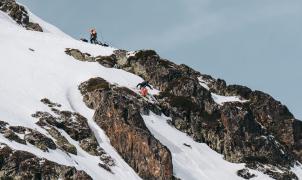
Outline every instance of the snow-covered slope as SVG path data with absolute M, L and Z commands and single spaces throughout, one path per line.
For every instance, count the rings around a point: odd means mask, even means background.
M 42 110 L 48 111 L 40 101 L 44 96 L 62 104 L 63 109 L 73 111 L 79 112 L 87 117 L 92 128 L 101 146 L 108 153 L 113 157 L 117 164 L 113 170 L 115 174 L 113 175 L 98 167 L 98 159 L 81 150 L 80 146 L 76 146 L 80 154 L 70 156 L 59 150 L 44 152 L 34 146 L 22 145 L 18 143 L 9 141 L 1 135 L 0 141 L 7 144 L 14 149 L 28 151 L 40 157 L 65 165 L 74 166 L 78 169 L 84 170 L 95 179 L 140 179 L 136 174 L 124 161 L 112 147 L 101 129 L 92 122 L 92 118 L 93 112 L 86 107 L 82 101 L 82 98 L 76 87 L 82 82 L 92 77 L 100 76 L 105 78 L 112 83 L 116 83 L 127 86 L 133 86 L 142 80 L 138 77 L 123 71 L 105 68 L 95 63 L 88 63 L 76 61 L 64 53 L 65 47 L 75 47 L 96 55 L 108 55 L 112 53 L 113 48 L 101 48 L 98 46 L 86 44 L 54 32 L 40 33 L 41 32 L 28 31 L 18 25 L 5 14 L 0 11 L 0 37 L 1 41 L 0 46 L 1 51 L 0 68 L 0 74 L 1 78 L 0 85 L 0 119 L 16 126 L 23 126 L 36 129 L 49 137 L 51 137 L 45 130 L 35 124 L 36 120 L 30 116 L 37 111 Z M 34 51 L 29 50 L 30 47 Z
M 88 120 L 89 124 L 102 148 L 115 160 L 116 164 L 113 168 L 114 175 L 108 172 L 98 166 L 99 161 L 98 157 L 90 155 L 81 148 L 76 141 L 70 138 L 68 134 L 61 132 L 78 150 L 78 155 L 71 155 L 59 150 L 52 150 L 48 152 L 44 152 L 34 146 L 28 145 L 23 145 L 9 140 L 0 135 L 0 142 L 4 143 L 14 149 L 28 151 L 39 157 L 45 158 L 63 165 L 73 166 L 80 170 L 83 170 L 95 179 L 140 179 L 133 169 L 126 163 L 110 144 L 109 140 L 103 131 L 92 119 L 93 111 L 86 107 L 78 90 L 78 85 L 82 82 L 94 77 L 101 77 L 111 83 L 134 89 L 137 84 L 144 80 L 139 77 L 122 70 L 110 68 L 106 68 L 97 63 L 76 61 L 71 57 L 64 53 L 65 48 L 74 48 L 89 53 L 94 56 L 101 55 L 111 55 L 115 49 L 110 47 L 104 47 L 88 44 L 71 38 L 56 28 L 52 26 L 30 13 L 32 20 L 40 24 L 45 32 L 39 32 L 29 31 L 18 25 L 7 15 L 0 11 L 0 115 L 0 119 L 16 126 L 22 126 L 31 128 L 37 130 L 52 139 L 46 130 L 35 124 L 37 120 L 30 116 L 37 111 L 50 111 L 47 107 L 40 102 L 40 99 L 46 97 L 62 105 L 62 109 L 79 113 L 85 116 Z M 160 117 L 152 114 L 149 116 L 144 116 L 145 122 L 152 133 L 157 138 L 172 151 L 174 170 L 176 176 L 182 179 L 240 179 L 236 174 L 237 170 L 244 168 L 244 164 L 235 164 L 225 161 L 222 156 L 212 150 L 204 144 L 197 143 L 183 133 L 169 126 L 166 122 L 167 117 Z M 266 175 L 254 171 L 252 172 L 258 175 L 255 179 L 269 179 Z M 155 89 L 153 93 L 158 93 Z M 184 143 L 190 146 L 184 146 Z

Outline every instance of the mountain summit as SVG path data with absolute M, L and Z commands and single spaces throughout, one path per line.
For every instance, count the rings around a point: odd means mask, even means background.
M 73 39 L 55 27 L 38 18 L 27 9 L 13 0 L 0 0 L 0 123 L 0 175 L 2 179 L 155 179 L 209 180 L 232 179 L 302 179 L 302 122 L 294 117 L 286 106 L 269 95 L 260 91 L 254 91 L 245 86 L 235 85 L 227 85 L 225 81 L 196 71 L 185 65 L 178 65 L 160 57 L 154 50 L 140 50 L 132 52 L 88 43 Z M 147 97 L 142 97 L 135 85 L 147 80 L 153 88 Z

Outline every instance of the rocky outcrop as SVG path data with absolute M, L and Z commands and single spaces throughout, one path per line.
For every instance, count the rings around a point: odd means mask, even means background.
M 294 179 L 298 178 L 289 170 L 297 161 L 301 161 L 302 125 L 301 121 L 296 120 L 286 107 L 265 93 L 258 91 L 253 91 L 245 86 L 235 85 L 227 85 L 223 79 L 215 79 L 208 75 L 202 74 L 185 65 L 177 65 L 167 60 L 160 58 L 155 51 L 149 50 L 139 51 L 130 53 L 122 50 L 117 50 L 110 56 L 112 64 L 110 67 L 116 67 L 140 76 L 144 79 L 149 81 L 152 85 L 162 91 L 157 97 L 158 109 L 166 115 L 172 118 L 169 123 L 189 135 L 196 141 L 208 144 L 211 148 L 224 155 L 225 159 L 231 162 L 242 163 L 247 163 L 247 167 L 257 169 L 277 179 L 282 179 L 290 177 Z M 84 100 L 89 107 L 96 109 L 103 103 L 109 103 L 102 100 L 107 98 L 108 94 L 100 96 L 98 93 L 91 93 L 100 86 L 103 92 L 108 90 L 113 91 L 107 83 L 102 83 L 103 80 L 93 79 L 90 87 L 93 91 L 83 92 Z M 212 93 L 224 96 L 236 96 L 246 101 L 238 102 L 227 102 L 221 105 L 216 103 L 212 97 Z M 116 114 L 112 113 L 101 111 L 102 114 L 108 113 L 112 116 Z M 99 124 L 104 128 L 108 127 L 103 124 Z
M 54 144 L 53 140 L 48 137 L 37 131 L 32 131 L 24 136 L 24 138 L 26 141 L 44 151 L 48 151 L 48 149 L 56 150 L 55 149 L 57 148 L 55 142 Z
M 171 155 L 170 151 L 157 140 L 153 136 L 147 128 L 141 115 L 141 113 L 148 113 L 148 103 L 142 100 L 138 95 L 126 88 L 113 86 L 101 78 L 93 78 L 81 84 L 79 88 L 84 97 L 84 101 L 87 105 L 87 106 L 96 110 L 94 117 L 95 122 L 105 131 L 111 142 L 111 143 L 121 155 L 128 164 L 144 179 L 172 179 L 173 172 Z M 153 107 L 154 110 L 157 107 Z
M 279 179 L 286 179 L 286 177 L 292 177 L 289 179 L 297 179 L 296 175 L 290 171 L 290 166 L 294 165 L 295 160 L 292 154 L 289 149 L 285 145 L 281 143 L 255 120 L 252 112 L 247 105 L 240 105 L 238 104 L 235 106 L 229 103 L 224 105 L 224 108 L 222 112 L 221 119 L 226 131 L 224 139 L 224 151 L 226 159 L 233 162 L 243 162 L 247 163 L 247 167 L 253 168 L 263 172 L 269 175 L 274 178 Z
M 55 150 L 57 148 L 55 142 L 54 144 L 53 140 L 38 131 L 28 128 L 20 126 L 9 126 L 8 122 L 0 121 L 0 133 L 4 135 L 3 136 L 11 141 L 14 141 L 18 143 L 26 145 L 28 143 L 29 143 L 46 152 L 48 152 L 51 148 L 51 150 Z
M 84 180 L 82 179 L 88 180 L 93 179 L 83 171 L 76 170 L 75 167 L 64 166 L 47 160 L 42 158 L 39 158 L 32 154 L 24 151 L 20 151 L 14 150 L 5 144 L 1 143 L 0 146 L 0 173 L 1 179 L 62 179 L 66 180 L 70 179 L 79 180 Z
M 70 143 L 69 142 L 56 128 L 52 127 L 49 129 L 47 129 L 47 131 L 52 137 L 56 139 L 56 144 L 63 150 L 67 152 L 72 154 L 77 155 L 77 150 L 75 146 Z
M 300 121 L 295 120 L 293 116 L 284 105 L 262 92 L 258 91 L 253 91 L 246 87 L 237 85 L 226 86 L 226 82 L 220 79 L 216 80 L 209 76 L 203 75 L 184 65 L 177 65 L 160 58 L 154 51 L 148 50 L 138 52 L 133 56 L 127 58 L 127 63 L 120 64 L 119 67 L 123 69 L 138 75 L 151 82 L 154 86 L 159 88 L 162 92 L 158 98 L 161 107 L 165 114 L 172 117 L 172 123 L 177 128 L 189 134 L 197 141 L 206 143 L 213 149 L 224 154 L 226 159 L 232 162 L 244 162 L 248 163 L 256 162 L 264 164 L 269 164 L 277 167 L 280 165 L 288 168 L 294 164 L 295 160 L 300 159 L 295 151 L 300 152 L 302 151 L 297 147 L 301 147 L 298 133 L 301 128 L 296 128 Z M 222 106 L 217 105 L 212 99 L 211 92 L 227 96 L 232 95 L 239 96 L 248 100 L 246 103 L 226 103 Z M 209 91 L 200 84 L 201 77 L 211 89 Z M 287 168 L 286 172 L 291 174 Z
M 37 23 L 31 22 L 29 17 L 28 13 L 24 7 L 15 2 L 15 0 L 1 0 L 0 3 L 0 10 L 6 13 L 15 21 L 19 24 L 26 28 L 26 29 L 36 31 L 43 32 L 43 30 L 39 24 Z
M 66 48 L 65 53 L 71 56 L 77 60 L 82 61 L 93 62 L 97 62 L 106 67 L 111 68 L 115 66 L 116 64 L 116 57 L 115 55 L 107 56 L 100 56 L 94 57 L 92 56 L 88 53 L 83 53 L 80 51 L 76 49 L 68 48 Z
M 105 150 L 100 147 L 95 137 L 93 132 L 90 128 L 88 124 L 87 119 L 78 113 L 74 112 L 67 111 L 63 111 L 59 109 L 61 106 L 60 104 L 51 102 L 48 98 L 44 98 L 40 101 L 48 106 L 55 115 L 48 112 L 41 112 L 39 111 L 32 115 L 34 118 L 38 118 L 38 122 L 36 124 L 40 126 L 46 130 L 55 140 L 56 138 L 56 144 L 63 150 L 69 153 L 77 155 L 77 151 L 76 147 L 69 142 L 68 141 L 65 136 L 62 135 L 59 130 L 65 131 L 73 140 L 78 141 L 81 148 L 90 154 L 94 156 L 99 156 L 102 162 L 100 167 L 105 167 L 106 170 L 112 172 L 110 167 L 115 166 L 115 163 L 111 156 L 106 153 Z
M 251 174 L 248 169 L 242 169 L 237 171 L 237 175 L 245 179 L 251 179 L 257 176 L 255 174 Z
M 0 134 L 9 140 L 25 145 L 31 144 L 47 153 L 51 150 L 55 150 L 58 148 L 67 153 L 77 155 L 78 150 L 75 145 L 68 141 L 68 135 L 79 144 L 82 149 L 93 156 L 98 156 L 100 160 L 99 165 L 102 168 L 114 174 L 111 168 L 116 165 L 114 159 L 101 148 L 88 124 L 87 119 L 78 113 L 60 110 L 61 106 L 60 104 L 51 102 L 49 99 L 45 98 L 40 101 L 48 106 L 51 112 L 41 112 L 39 111 L 32 115 L 33 117 L 38 119 L 37 124 L 47 132 L 43 134 L 36 129 L 33 129 L 21 126 L 10 126 L 10 124 L 4 121 L 0 121 Z M 20 151 L 16 151 L 5 145 L 0 146 L 0 172 L 0 177 L 10 178 L 11 177 L 23 177 L 27 179 L 91 179 L 85 172 L 79 171 L 72 167 L 63 166 L 37 157 L 27 152 Z M 5 147 L 3 152 L 1 150 L 4 146 Z M 23 159 L 18 156 L 25 156 Z M 2 154 L 4 152 L 9 154 Z M 15 157 L 8 157 L 17 155 Z
M 274 136 L 291 151 L 294 153 L 295 158 L 302 162 L 302 137 L 301 133 L 302 127 L 302 122 L 296 119 L 290 112 L 286 106 L 269 95 L 260 91 L 253 91 L 247 87 L 238 85 L 226 85 L 225 81 L 220 79 L 216 80 L 210 76 L 203 76 L 204 81 L 206 81 L 211 91 L 224 95 L 238 95 L 245 98 L 249 100 L 248 104 L 256 120 L 270 133 Z

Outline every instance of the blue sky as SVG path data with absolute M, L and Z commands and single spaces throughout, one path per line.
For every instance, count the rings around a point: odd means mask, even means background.
M 178 63 L 187 64 L 203 73 L 209 74 L 217 78 L 225 79 L 228 83 L 245 85 L 253 89 L 265 91 L 288 106 L 291 111 L 297 118 L 302 119 L 302 70 L 302 0 L 255 0 L 251 1 L 235 0 L 155 0 L 151 1 L 143 0 L 130 0 L 126 1 L 116 0 L 87 0 L 83 1 L 67 0 L 54 0 L 50 1 L 32 0 L 17 0 L 30 8 L 32 12 L 61 29 L 75 38 L 88 37 L 88 29 L 95 26 L 100 34 L 99 38 L 116 47 L 130 50 L 145 49 L 154 49 L 163 57 Z

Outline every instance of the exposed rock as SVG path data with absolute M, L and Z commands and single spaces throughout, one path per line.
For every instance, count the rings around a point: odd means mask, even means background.
M 116 50 L 115 49 L 114 54 L 116 58 L 116 63 L 121 66 L 125 66 L 123 65 L 127 64 L 127 53 L 129 53 L 125 50 Z
M 116 67 L 117 65 L 117 59 L 115 54 L 108 56 L 100 56 L 94 57 L 87 53 L 83 53 L 79 50 L 78 49 L 66 48 L 65 53 L 80 61 L 97 62 L 102 65 L 108 68 Z
M 3 131 L 7 129 L 7 127 L 5 127 L 9 124 L 8 123 L 0 120 L 0 132 L 3 133 Z
M 26 29 L 29 30 L 41 32 L 43 32 L 43 30 L 41 26 L 37 23 L 30 22 L 26 25 Z
M 110 86 L 108 82 L 101 78 L 92 78 L 87 81 L 82 83 L 79 87 L 79 89 L 82 95 L 83 95 L 84 101 L 88 107 L 92 109 L 98 107 L 99 103 L 100 103 L 101 99 L 96 99 L 99 97 L 90 98 L 89 94 L 96 90 L 105 91 L 109 90 L 110 88 Z
M 279 166 L 278 167 L 269 165 L 264 165 L 260 163 L 254 162 L 255 163 L 250 163 L 246 166 L 249 168 L 257 170 L 262 172 L 270 176 L 271 178 L 279 180 L 298 180 L 298 177 L 291 171 L 290 171 L 286 168 Z
M 28 128 L 20 126 L 10 126 L 9 128 L 5 127 L 9 125 L 9 124 L 3 121 L 1 121 L 0 124 L 1 129 L 0 133 L 2 133 L 4 137 L 12 141 L 18 142 L 18 143 L 26 145 L 27 143 L 25 142 L 27 142 L 31 144 L 44 151 L 48 151 L 50 149 L 54 150 L 55 148 L 56 150 L 56 144 L 49 138 L 43 134 L 38 131 Z M 22 137 L 18 136 L 21 135 L 22 135 Z
M 101 163 L 97 164 L 104 169 L 111 173 L 113 173 L 109 166 L 105 164 Z
M 117 60 L 116 55 L 104 56 L 100 56 L 94 57 L 87 53 L 83 53 L 77 49 L 67 48 L 66 47 L 65 53 L 73 57 L 77 60 L 81 61 L 96 62 L 97 62 L 102 65 L 108 68 L 111 68 L 116 66 L 117 64 Z
M 100 159 L 107 165 L 110 166 L 114 166 L 115 165 L 115 161 L 111 158 L 111 156 L 107 154 L 104 152 L 103 152 L 101 156 L 100 155 Z
M 26 29 L 36 31 L 43 32 L 43 30 L 39 24 L 38 23 L 30 22 L 28 13 L 24 7 L 16 3 L 15 0 L 1 0 L 0 3 L 0 10 L 7 13 L 11 18 L 19 24 L 26 28 Z
M 22 139 L 11 130 L 7 129 L 6 132 L 5 130 L 3 136 L 8 139 L 12 141 L 13 141 L 17 142 L 21 144 L 26 144 L 26 141 L 23 139 Z
M 242 169 L 237 171 L 237 175 L 245 179 L 251 179 L 257 176 L 255 174 L 251 174 L 248 169 Z
M 78 60 L 83 61 L 87 61 L 86 58 L 87 60 L 87 56 L 84 56 L 86 55 L 82 53 L 78 50 L 77 49 L 73 49 L 67 48 L 65 51 L 65 53 L 69 55 Z
M 296 158 L 299 158 L 301 163 L 302 161 L 302 121 L 295 119 L 293 123 L 294 140 L 295 144 L 294 142 L 293 152 L 295 153 Z
M 55 148 L 56 150 L 56 144 L 53 142 L 54 141 L 41 133 L 37 131 L 31 130 L 30 133 L 26 134 L 25 133 L 24 139 L 31 144 L 35 146 L 44 151 L 48 151 L 50 149 L 54 150 Z
M 105 131 L 112 144 L 131 167 L 144 179 L 172 179 L 173 172 L 172 171 L 172 160 L 170 151 L 157 140 L 153 136 L 147 128 L 140 114 L 141 107 L 143 104 L 139 99 L 137 95 L 128 89 L 111 86 L 107 86 L 103 89 L 104 80 L 100 78 L 95 78 L 81 84 L 79 88 L 83 94 L 85 103 L 90 107 L 96 109 L 94 119 L 99 126 Z M 97 81 L 98 82 L 103 85 L 98 85 Z
M 162 91 L 157 98 L 164 113 L 172 118 L 172 124 L 178 129 L 192 136 L 196 141 L 207 143 L 210 147 L 218 152 L 223 153 L 226 159 L 232 162 L 245 162 L 249 163 L 256 162 L 266 163 L 274 166 L 281 165 L 287 168 L 284 172 L 288 172 L 290 166 L 294 165 L 293 151 L 298 157 L 301 153 L 301 140 L 302 136 L 298 135 L 302 128 L 301 123 L 295 120 L 286 107 L 279 102 L 259 91 L 253 91 L 246 87 L 237 85 L 227 85 L 224 80 L 218 79 L 217 80 L 209 76 L 203 75 L 184 65 L 177 65 L 160 58 L 153 50 L 138 51 L 135 55 L 128 58 L 126 63 L 120 64 L 120 68 L 140 76 Z M 248 100 L 246 104 L 238 103 L 227 103 L 223 106 L 219 106 L 212 100 L 211 91 L 218 94 L 228 96 L 239 96 Z M 201 86 L 198 81 L 201 76 L 210 88 L 210 91 Z M 294 128 L 294 124 L 299 126 Z M 121 56 L 115 56 L 119 59 Z
M 16 133 L 23 134 L 25 134 L 27 129 L 28 128 L 26 128 L 22 126 L 9 126 L 9 130 L 10 129 Z
M 41 99 L 41 102 L 44 103 L 44 104 L 49 106 L 50 107 L 61 107 L 61 104 L 51 102 L 49 99 L 45 98 Z
M 254 91 L 250 96 L 250 105 L 252 109 L 256 119 L 270 132 L 283 144 L 287 146 L 288 148 L 293 150 L 293 151 L 301 162 L 302 157 L 298 155 L 302 153 L 301 143 L 302 139 L 300 128 L 302 130 L 302 125 L 301 121 L 295 119 L 293 115 L 289 111 L 287 107 L 283 105 L 278 101 L 277 101 L 267 94 L 259 91 Z
M 108 167 L 115 166 L 115 162 L 110 155 L 107 154 L 99 145 L 93 133 L 88 124 L 87 119 L 78 113 L 74 112 L 60 110 L 61 105 L 57 103 L 52 102 L 46 98 L 45 98 L 40 101 L 48 106 L 55 115 L 47 112 L 41 112 L 39 111 L 32 115 L 34 117 L 39 119 L 36 124 L 47 130 L 50 135 L 56 139 L 56 143 L 60 149 L 72 154 L 77 154 L 77 150 L 75 146 L 70 143 L 60 132 L 59 130 L 65 131 L 73 140 L 78 141 L 81 148 L 90 154 L 94 156 L 99 156 L 101 161 Z
M 65 179 L 84 180 L 82 179 L 88 180 L 93 179 L 83 171 L 79 171 L 74 167 L 63 166 L 45 159 L 39 158 L 32 154 L 24 151 L 17 151 L 13 150 L 5 144 L 1 144 L 0 149 L 0 173 L 1 179 Z
M 278 140 L 273 136 L 268 133 L 255 119 L 250 109 L 244 105 L 240 106 L 238 104 L 228 103 L 223 106 L 221 117 L 223 124 L 226 130 L 224 141 L 224 148 L 226 159 L 233 162 L 244 162 L 251 163 L 256 161 L 265 164 L 269 164 L 277 166 L 280 165 L 287 167 L 292 164 L 294 160 L 287 148 L 283 145 L 278 143 Z
M 110 55 L 112 56 L 98 56 L 95 58 L 95 62 L 96 61 L 102 65 L 106 67 L 111 68 L 115 66 L 117 62 L 116 63 L 116 59 L 115 55 Z
M 53 137 L 56 139 L 56 143 L 60 148 L 69 153 L 77 155 L 77 150 L 75 146 L 69 143 L 67 139 L 63 136 L 61 134 L 58 130 L 53 127 L 49 128 L 51 129 L 47 129 L 48 133 Z

